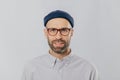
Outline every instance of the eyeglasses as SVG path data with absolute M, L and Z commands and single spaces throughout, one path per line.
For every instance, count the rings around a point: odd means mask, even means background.
M 59 31 L 61 35 L 66 36 L 68 35 L 71 29 L 69 28 L 63 28 L 59 29 L 53 28 L 47 28 L 47 30 L 49 34 L 49 35 L 54 36 L 59 32 L 57 31 Z

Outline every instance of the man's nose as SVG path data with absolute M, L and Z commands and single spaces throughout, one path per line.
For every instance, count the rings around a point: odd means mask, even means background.
M 63 38 L 62 37 L 61 33 L 60 32 L 59 30 L 57 34 L 56 33 L 56 38 L 59 39 Z

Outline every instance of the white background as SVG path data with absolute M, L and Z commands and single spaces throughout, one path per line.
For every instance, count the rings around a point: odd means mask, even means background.
M 37 56 L 44 54 L 44 52 L 48 51 L 49 48 L 47 44 L 47 41 L 44 36 L 43 29 L 44 29 L 43 22 L 43 17 L 51 11 L 57 9 L 64 10 L 68 12 L 74 17 L 75 23 L 74 31 L 74 35 L 71 42 L 71 47 L 73 52 L 78 55 L 86 59 L 94 64 L 99 72 L 100 80 L 120 80 L 120 1 L 118 0 L 6 0 L 2 1 L 0 0 L 0 80 L 20 80 L 23 70 L 25 64 L 30 60 Z

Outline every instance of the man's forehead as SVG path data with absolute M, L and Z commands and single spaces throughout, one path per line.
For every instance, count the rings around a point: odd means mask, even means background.
M 71 27 L 71 26 L 68 20 L 67 20 L 63 18 L 56 18 L 49 20 L 46 26 L 47 27 L 55 27 L 53 28 L 65 27 L 65 28 L 68 27 L 66 28 L 70 27 Z

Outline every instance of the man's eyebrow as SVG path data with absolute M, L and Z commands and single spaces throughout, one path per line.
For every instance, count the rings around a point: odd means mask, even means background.
M 60 28 L 47 28 L 50 29 L 60 29 L 69 28 L 67 27 L 64 27 Z

